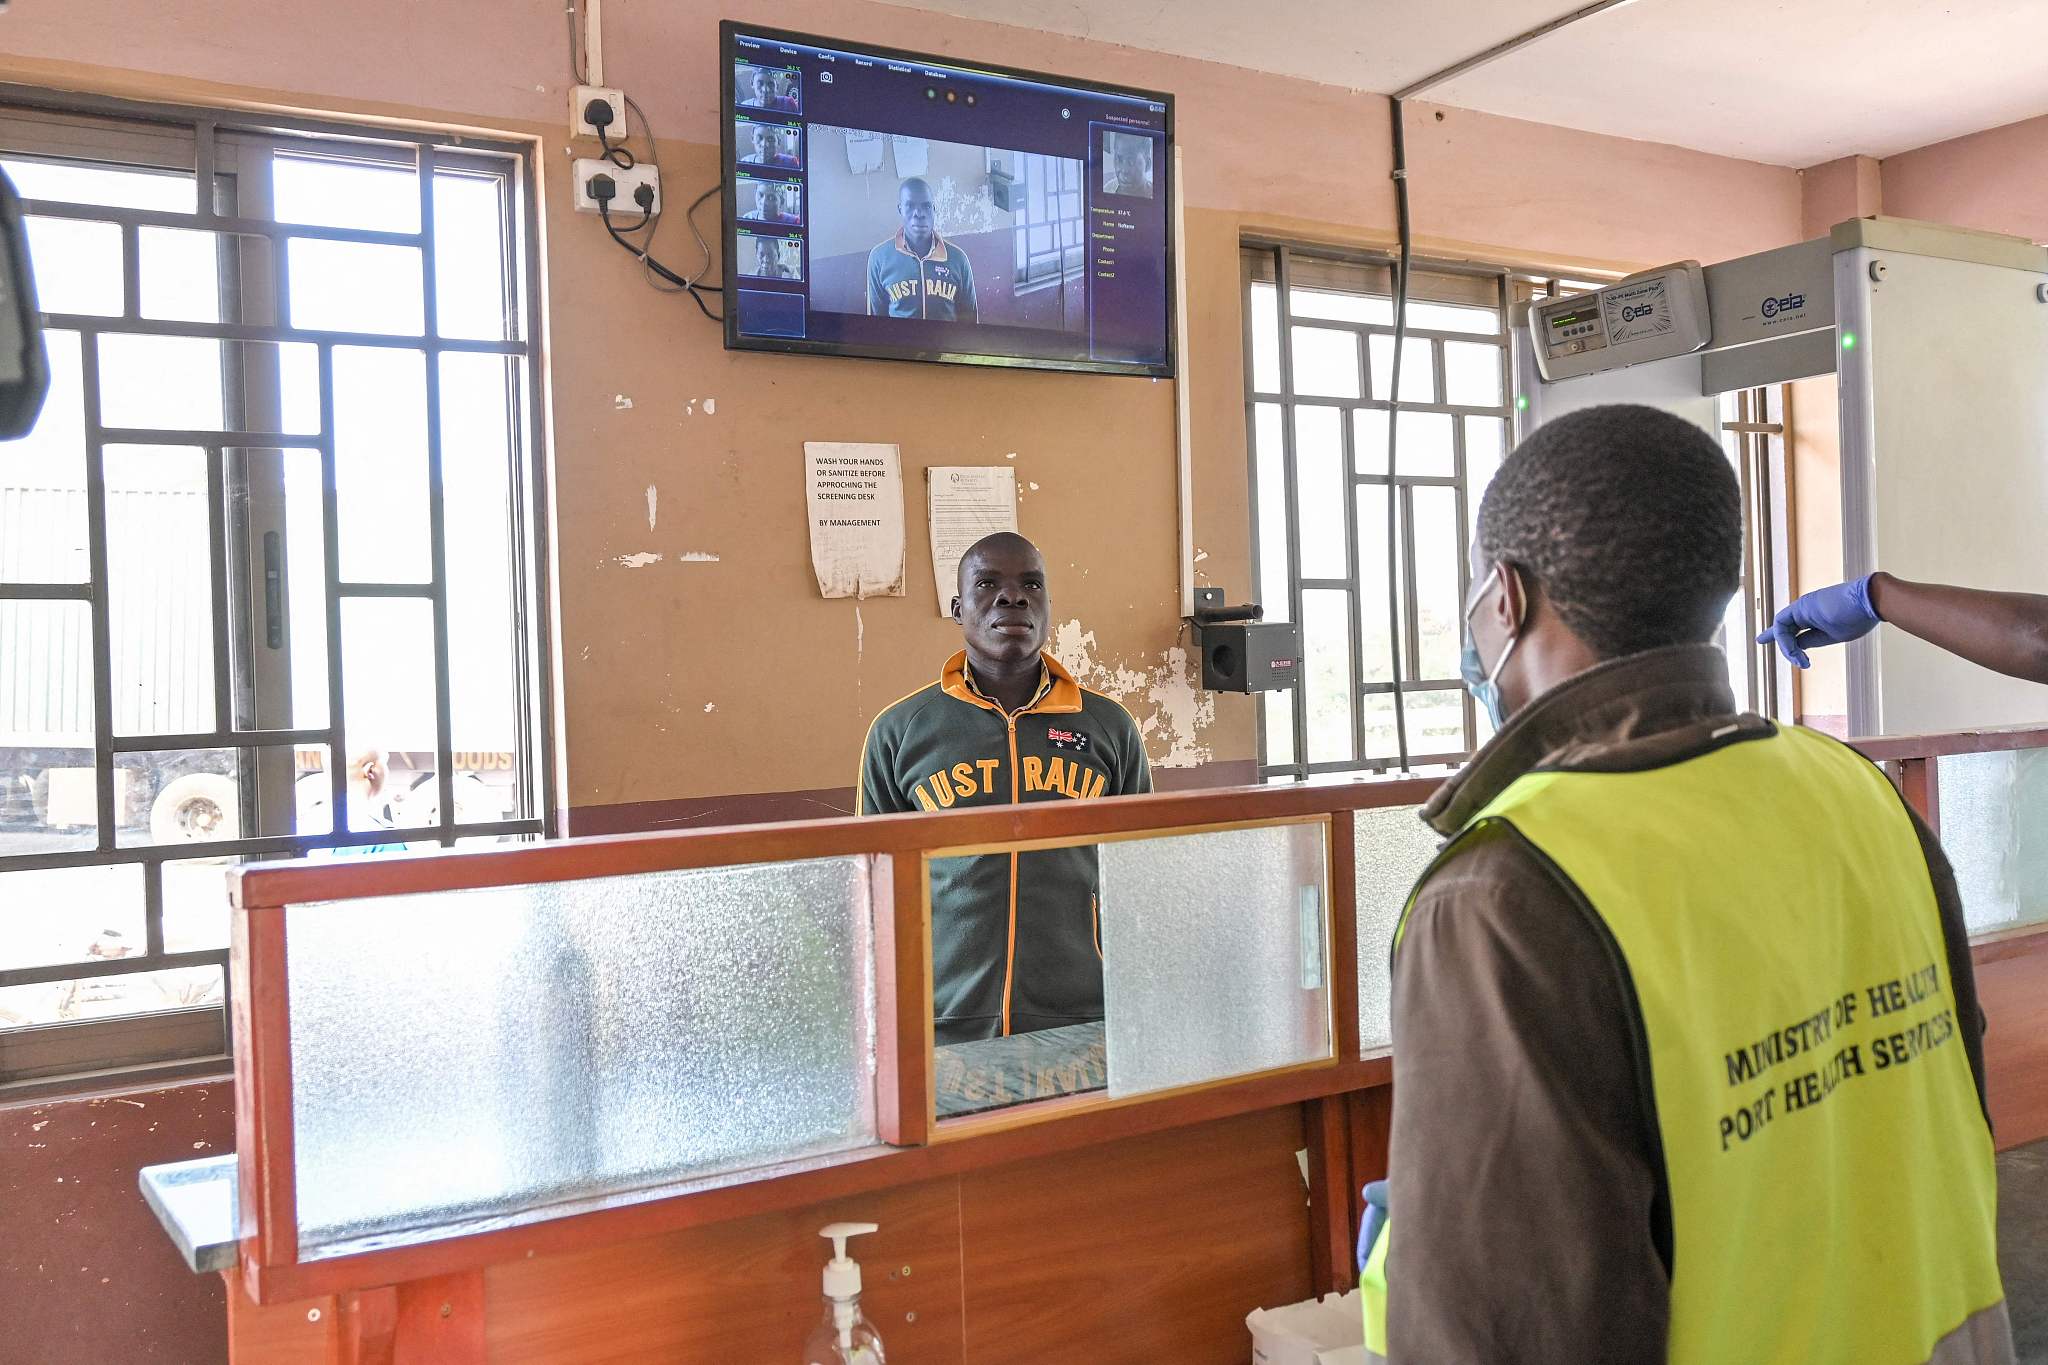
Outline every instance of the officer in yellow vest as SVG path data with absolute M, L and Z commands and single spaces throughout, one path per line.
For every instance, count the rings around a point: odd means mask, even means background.
M 1937 845 L 1875 767 L 1831 738 L 1736 712 L 1715 634 L 1739 577 L 1742 535 L 1737 484 L 1718 445 L 1689 423 L 1649 407 L 1596 407 L 1545 424 L 1505 462 L 1484 498 L 1468 619 L 1468 680 L 1500 728 L 1423 813 L 1450 841 L 1412 893 L 1393 946 L 1394 1073 L 1389 1216 L 1364 1269 L 1368 1352 L 1399 1365 L 1783 1362 L 1787 1365 L 2007 1365 L 2015 1359 L 1995 1250 L 1993 1146 L 1982 1098 L 1981 1019 L 1954 879 Z

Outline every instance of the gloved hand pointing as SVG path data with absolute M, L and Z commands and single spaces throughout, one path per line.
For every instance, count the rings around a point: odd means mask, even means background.
M 1773 626 L 1756 637 L 1757 643 L 1775 643 L 1786 659 L 1800 668 L 1810 667 L 1807 648 L 1845 643 L 1867 634 L 1881 622 L 1868 592 L 1872 575 L 1866 575 L 1858 579 L 1819 589 L 1799 597 L 1776 615 Z

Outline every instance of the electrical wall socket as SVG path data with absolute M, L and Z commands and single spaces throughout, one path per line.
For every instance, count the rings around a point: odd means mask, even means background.
M 624 171 L 602 158 L 579 158 L 574 160 L 575 207 L 578 212 L 597 214 L 601 210 L 598 201 L 590 195 L 589 184 L 592 177 L 599 174 L 608 175 L 616 182 L 617 190 L 610 204 L 611 215 L 620 226 L 638 223 L 641 210 L 634 198 L 634 188 L 643 183 L 653 186 L 655 198 L 652 213 L 661 212 L 661 195 L 658 169 L 644 162 Z
M 585 86 L 575 86 L 571 95 L 570 122 L 571 136 L 596 138 L 599 129 L 585 118 L 585 111 L 593 100 L 604 102 L 611 109 L 611 120 L 605 130 L 606 136 L 614 143 L 624 142 L 628 136 L 626 107 L 623 92 L 616 88 Z

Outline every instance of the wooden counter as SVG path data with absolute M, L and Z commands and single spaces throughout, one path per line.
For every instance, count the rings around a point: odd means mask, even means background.
M 1230 1363 L 1249 1359 L 1245 1314 L 1349 1285 L 1358 1187 L 1385 1173 L 1391 1062 L 1360 1047 L 1352 811 L 1419 803 L 1431 782 L 1295 786 L 566 843 L 461 857 L 247 869 L 237 890 L 238 1140 L 242 1192 L 240 1263 L 227 1272 L 232 1358 L 238 1365 L 625 1361 L 794 1362 L 820 1311 L 821 1226 L 839 1219 L 876 1222 L 881 1231 L 854 1244 L 866 1276 L 865 1307 L 896 1362 Z M 516 1226 L 419 1239 L 366 1253 L 300 1262 L 295 1233 L 282 906 L 311 901 L 842 854 L 874 857 L 878 1023 L 876 1125 L 888 1145 Z M 1154 1095 L 1067 1094 L 959 1118 L 940 1118 L 938 1066 L 930 1042 L 925 857 L 1030 841 L 1071 842 L 1321 818 L 1328 863 L 1332 1055 L 1322 1061 Z M 2048 1049 L 2039 1041 L 2048 936 L 2038 931 L 1998 935 L 1977 949 L 1990 1031 L 1991 1097 L 2002 1147 L 2048 1130 Z M 1885 740 L 1880 754 L 1916 806 L 1934 808 L 1934 742 Z M 947 1058 L 948 1086 L 971 1059 Z

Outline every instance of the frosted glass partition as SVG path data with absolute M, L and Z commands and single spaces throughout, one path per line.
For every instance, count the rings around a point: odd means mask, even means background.
M 1102 950 L 1104 966 L 1108 1089 L 1112 1097 L 1162 1090 L 1326 1058 L 1330 1055 L 1325 825 L 1320 822 L 1124 841 L 1100 845 Z
M 1368 1052 L 1390 1046 L 1390 953 L 1395 929 L 1409 893 L 1442 844 L 1442 838 L 1420 820 L 1418 806 L 1356 810 L 1354 832 L 1360 1034 L 1362 1049 Z
M 286 909 L 298 1215 L 302 1259 L 359 1251 L 453 1223 L 529 1221 L 658 1187 L 874 1143 L 874 987 L 869 876 L 864 858 L 839 858 L 303 905 Z
M 1968 927 L 1974 933 L 2048 919 L 2048 750 L 2036 749 L 1947 756 L 1937 759 L 1936 784 L 1941 842 L 1955 871 Z

